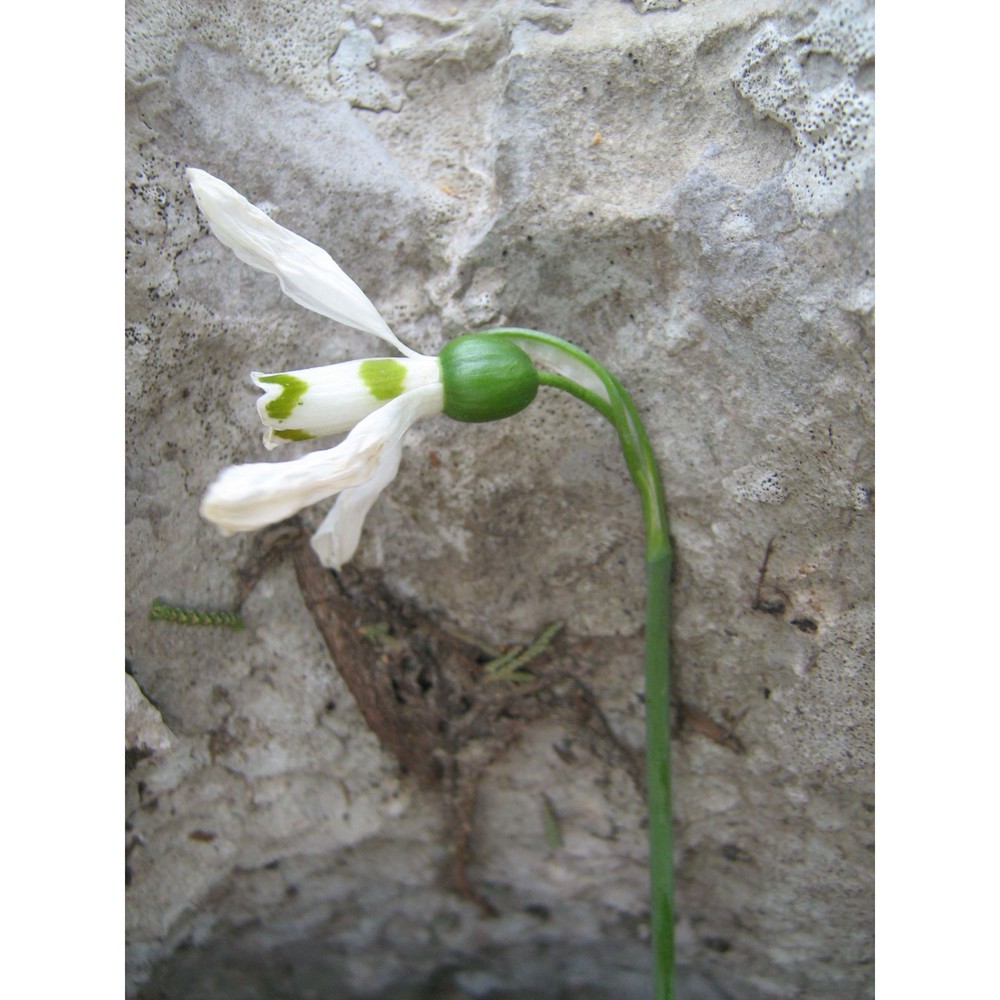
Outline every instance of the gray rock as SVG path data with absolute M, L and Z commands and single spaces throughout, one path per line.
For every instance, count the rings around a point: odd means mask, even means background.
M 289 558 L 271 563 L 243 604 L 244 632 L 148 620 L 152 600 L 232 610 L 242 597 L 240 572 L 263 553 L 262 534 L 224 539 L 198 516 L 199 497 L 224 465 L 265 459 L 248 375 L 382 354 L 385 347 L 298 307 L 210 236 L 183 179 L 189 164 L 219 175 L 289 228 L 328 249 L 409 345 L 431 353 L 463 330 L 509 323 L 563 335 L 608 364 L 634 395 L 662 466 L 677 551 L 674 627 L 679 728 L 673 740 L 681 998 L 858 998 L 873 994 L 873 4 L 864 1 L 727 0 L 711 3 L 540 2 L 199 4 L 134 0 L 127 5 L 127 651 L 135 681 L 158 708 L 172 744 L 128 771 L 128 994 L 137 997 L 648 997 L 644 802 L 620 756 L 642 752 L 642 549 L 639 509 L 610 429 L 575 401 L 546 391 L 522 414 L 492 425 L 426 420 L 408 435 L 400 475 L 370 515 L 354 566 L 439 622 L 492 646 L 528 641 L 552 620 L 568 621 L 554 658 L 588 685 L 614 742 L 567 711 L 524 724 L 506 753 L 486 768 L 472 816 L 471 882 L 499 912 L 491 918 L 450 888 L 453 835 L 440 792 L 403 773 L 365 723 L 306 608 Z M 545 835 L 543 795 L 560 825 L 561 847 Z
M 141 754 L 169 749 L 172 744 L 170 732 L 164 724 L 160 713 L 147 699 L 132 676 L 125 674 L 125 751 L 135 751 Z

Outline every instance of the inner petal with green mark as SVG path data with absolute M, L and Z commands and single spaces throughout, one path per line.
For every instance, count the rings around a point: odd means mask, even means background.
M 402 359 L 388 358 L 349 361 L 336 364 L 273 374 L 252 373 L 252 380 L 264 393 L 257 402 L 258 412 L 265 427 L 265 446 L 272 448 L 284 441 L 298 441 L 348 431 L 364 418 L 390 401 L 424 385 L 441 383 L 440 366 L 437 357 L 422 356 Z
M 313 435 L 304 430 L 294 428 L 290 429 L 284 429 L 272 430 L 273 436 L 280 438 L 284 440 L 297 441 L 312 440 Z
M 389 358 L 363 360 L 359 368 L 359 375 L 375 399 L 385 401 L 396 397 L 403 392 L 405 378 L 407 373 L 407 368 L 401 361 Z
M 259 376 L 257 381 L 261 383 L 275 384 L 281 386 L 282 390 L 279 395 L 267 401 L 266 409 L 267 415 L 276 420 L 285 420 L 290 416 L 293 410 L 309 387 L 308 382 L 289 373 Z

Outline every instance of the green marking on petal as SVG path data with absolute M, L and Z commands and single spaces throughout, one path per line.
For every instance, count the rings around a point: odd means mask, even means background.
M 282 430 L 272 430 L 273 436 L 287 440 L 296 441 L 311 440 L 315 436 L 301 429 L 286 429 Z
M 369 359 L 362 362 L 359 368 L 359 374 L 372 396 L 376 399 L 382 401 L 393 399 L 402 393 L 407 369 L 403 363 L 395 359 Z
M 267 415 L 276 420 L 288 419 L 301 396 L 305 393 L 309 386 L 306 381 L 287 373 L 259 377 L 258 382 L 276 384 L 282 387 L 282 392 L 266 404 Z

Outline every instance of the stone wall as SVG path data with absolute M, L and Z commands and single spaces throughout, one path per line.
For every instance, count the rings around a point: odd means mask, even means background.
M 465 746 L 458 781 L 422 781 L 367 728 L 306 606 L 292 556 L 272 532 L 224 539 L 198 516 L 199 496 L 224 465 L 265 458 L 248 375 L 386 353 L 383 345 L 298 307 L 210 236 L 183 178 L 189 164 L 220 176 L 287 227 L 328 249 L 409 345 L 430 353 L 464 330 L 506 324 L 541 328 L 575 342 L 611 367 L 634 395 L 663 469 L 677 552 L 675 782 L 678 943 L 683 998 L 859 998 L 873 993 L 873 5 L 862 0 L 596 0 L 236 3 L 133 0 L 127 3 L 127 213 L 128 669 L 134 679 L 127 760 L 128 986 L 133 997 L 647 997 L 649 992 L 644 804 L 635 780 L 642 749 L 642 544 L 639 508 L 612 433 L 593 412 L 550 391 L 513 419 L 474 427 L 436 417 L 408 434 L 400 475 L 372 512 L 347 582 L 365 620 L 373 670 L 425 634 L 487 649 L 530 640 L 553 620 L 568 624 L 534 669 L 538 677 L 570 677 L 529 708 L 513 699 L 502 741 Z M 243 599 L 244 631 L 148 620 L 154 599 L 231 610 Z

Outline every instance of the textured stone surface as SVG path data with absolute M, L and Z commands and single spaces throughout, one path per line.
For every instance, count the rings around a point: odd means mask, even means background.
M 873 449 L 873 5 L 734 0 L 697 3 L 560 2 L 194 3 L 133 0 L 127 6 L 127 212 L 128 654 L 132 674 L 169 729 L 170 743 L 128 771 L 129 992 L 182 997 L 642 997 L 648 995 L 643 800 L 620 770 L 586 748 L 568 721 L 538 721 L 485 775 L 475 816 L 472 875 L 501 911 L 490 919 L 448 889 L 449 838 L 439 797 L 405 777 L 367 729 L 312 622 L 287 559 L 271 566 L 244 605 L 245 632 L 148 621 L 155 597 L 206 608 L 232 608 L 257 536 L 223 539 L 197 516 L 198 498 L 222 465 L 264 458 L 247 374 L 383 353 L 373 341 L 298 308 L 210 237 L 182 180 L 188 164 L 216 173 L 293 230 L 329 249 L 407 343 L 430 352 L 467 328 L 508 322 L 564 335 L 609 364 L 635 396 L 662 465 L 678 554 L 675 626 L 678 698 L 691 709 L 674 742 L 680 956 L 686 997 L 851 999 L 872 994 Z M 525 641 L 557 617 L 614 734 L 634 751 L 642 747 L 640 513 L 609 430 L 574 401 L 545 392 L 529 410 L 501 423 L 472 427 L 431 419 L 408 435 L 401 474 L 371 514 L 356 563 L 435 615 L 491 643 Z M 561 825 L 561 847 L 545 840 L 543 793 Z M 712 740 L 705 719 L 735 733 L 745 754 Z
M 125 750 L 145 754 L 169 749 L 172 744 L 170 733 L 164 724 L 159 712 L 145 697 L 132 676 L 125 674 Z

